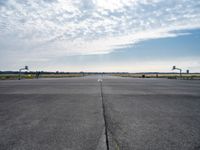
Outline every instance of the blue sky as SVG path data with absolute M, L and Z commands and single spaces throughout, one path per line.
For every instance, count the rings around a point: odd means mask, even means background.
M 200 1 L 194 0 L 103 0 L 5 0 L 0 0 L 0 70 L 15 70 L 27 64 L 31 70 L 64 71 L 119 71 L 134 72 L 153 71 L 170 72 L 172 66 L 176 65 L 184 70 L 189 69 L 193 72 L 200 72 Z

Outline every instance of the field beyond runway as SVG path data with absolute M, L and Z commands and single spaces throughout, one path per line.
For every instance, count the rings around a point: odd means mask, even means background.
M 98 150 L 190 150 L 200 150 L 200 81 L 186 80 L 154 79 L 144 79 L 128 78 L 105 76 L 87 76 L 89 77 L 51 79 L 15 80 L 0 81 L 0 149 L 3 150 Z

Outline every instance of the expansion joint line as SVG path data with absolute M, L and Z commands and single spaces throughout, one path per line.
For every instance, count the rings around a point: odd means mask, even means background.
M 103 111 L 103 115 L 105 127 L 105 132 L 106 142 L 106 146 L 107 150 L 109 150 L 109 146 L 108 135 L 108 125 L 106 117 L 105 106 L 103 94 L 102 81 L 101 79 L 100 83 L 101 93 L 102 107 Z

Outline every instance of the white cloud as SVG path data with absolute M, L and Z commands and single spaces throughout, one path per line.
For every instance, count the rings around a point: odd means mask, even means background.
M 200 27 L 200 1 L 192 0 L 180 0 L 176 1 L 172 0 L 111 0 L 36 0 L 7 0 L 9 1 L 0 0 L 0 51 L 9 51 L 21 55 L 26 56 L 30 55 L 37 58 L 44 59 L 55 56 L 79 55 L 98 54 L 109 53 L 119 48 L 142 41 L 155 38 L 170 37 L 178 36 L 179 34 L 171 32 L 175 30 L 198 28 Z

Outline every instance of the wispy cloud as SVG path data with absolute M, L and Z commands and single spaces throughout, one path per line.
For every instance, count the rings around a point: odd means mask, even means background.
M 7 51 L 25 56 L 32 55 L 32 57 L 44 59 L 56 56 L 99 54 L 109 53 L 121 47 L 125 47 L 143 40 L 158 38 L 179 36 L 182 33 L 174 32 L 176 30 L 200 28 L 200 1 L 194 0 L 140 0 L 57 0 L 0 0 L 0 51 Z

